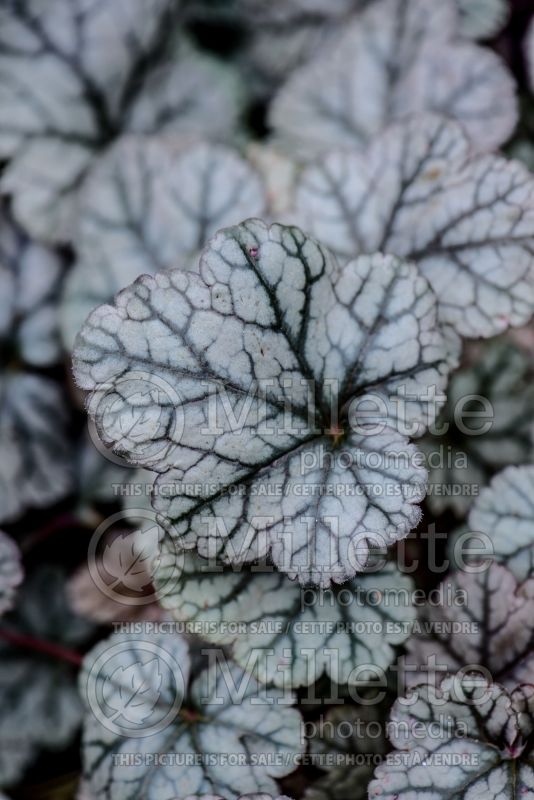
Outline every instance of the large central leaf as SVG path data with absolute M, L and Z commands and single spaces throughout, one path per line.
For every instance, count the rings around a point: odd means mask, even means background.
M 277 566 L 292 576 L 321 583 L 345 579 L 358 569 L 357 547 L 364 562 L 371 533 L 385 545 L 406 534 L 420 517 L 416 505 L 424 495 L 425 471 L 406 434 L 420 435 L 435 414 L 434 393 L 442 391 L 452 357 L 436 322 L 435 298 L 416 268 L 393 257 L 363 257 L 340 269 L 330 253 L 296 229 L 250 221 L 215 235 L 201 258 L 200 275 L 177 271 L 142 278 L 118 295 L 115 306 L 101 306 L 88 319 L 75 346 L 75 375 L 81 387 L 93 391 L 88 405 L 103 439 L 134 462 L 163 473 L 156 483 L 155 507 L 171 521 L 182 546 L 235 562 L 255 560 L 270 552 Z

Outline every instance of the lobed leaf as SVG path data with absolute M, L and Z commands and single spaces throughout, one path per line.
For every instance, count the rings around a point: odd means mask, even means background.
M 405 535 L 420 517 L 416 504 L 424 494 L 425 473 L 401 429 L 419 436 L 435 413 L 434 392 L 443 388 L 455 355 L 436 325 L 435 298 L 415 268 L 392 257 L 363 257 L 340 270 L 331 255 L 297 229 L 251 221 L 214 236 L 201 258 L 200 275 L 176 271 L 141 278 L 117 297 L 116 306 L 102 306 L 91 314 L 79 337 L 74 356 L 75 377 L 82 388 L 93 392 L 88 406 L 103 440 L 134 462 L 164 474 L 156 481 L 154 506 L 171 524 L 181 547 L 239 562 L 256 560 L 270 551 L 276 566 L 293 577 L 325 583 L 345 579 L 359 569 L 353 558 L 356 546 L 365 564 L 370 531 L 387 543 Z M 382 423 L 373 426 L 377 409 Z M 340 442 L 346 457 L 338 459 Z
M 77 214 L 77 201 L 83 178 L 93 159 L 123 132 L 175 131 L 196 134 L 208 125 L 214 137 L 226 135 L 235 125 L 238 105 L 234 78 L 224 66 L 198 53 L 178 36 L 178 5 L 171 0 L 64 0 L 23 0 L 3 5 L 0 15 L 0 102 L 5 113 L 0 129 L 0 155 L 11 160 L 0 181 L 4 191 L 13 194 L 14 214 L 34 236 L 56 242 L 70 239 Z
M 439 297 L 439 315 L 442 322 L 452 326 L 462 335 L 473 337 L 497 335 L 508 327 L 526 324 L 534 311 L 534 181 L 523 165 L 495 156 L 470 158 L 468 140 L 458 124 L 433 115 L 424 115 L 396 125 L 378 137 L 365 153 L 333 151 L 304 171 L 296 193 L 296 213 L 302 224 L 344 260 L 361 253 L 387 252 L 415 261 Z
M 428 0 L 381 0 L 371 4 L 346 27 L 344 34 L 310 62 L 294 72 L 275 98 L 270 111 L 270 122 L 276 135 L 296 154 L 312 154 L 333 148 L 352 148 L 368 144 L 389 123 L 412 114 L 435 112 L 463 122 L 475 148 L 480 152 L 492 150 L 507 140 L 515 127 L 517 116 L 514 82 L 501 60 L 492 52 L 456 38 L 457 18 L 455 4 L 451 2 L 434 3 Z
M 534 682 L 534 578 L 529 578 L 520 584 L 506 567 L 498 564 L 492 564 L 484 570 L 457 572 L 443 582 L 444 598 L 455 597 L 454 601 L 445 598 L 440 606 L 429 604 L 423 608 L 419 622 L 415 627 L 416 634 L 407 643 L 408 656 L 406 677 L 410 685 L 425 681 L 445 673 L 456 673 L 467 666 L 488 669 L 494 681 L 512 689 L 520 683 Z
M 532 698 L 534 686 L 523 686 L 510 693 L 498 685 L 464 676 L 463 680 L 445 677 L 437 691 L 427 684 L 416 687 L 417 696 L 400 698 L 394 705 L 390 722 L 390 738 L 396 750 L 375 772 L 375 777 L 369 786 L 369 798 L 385 800 L 461 800 L 482 797 L 492 800 L 518 800 L 531 797 L 534 785 L 534 764 L 528 738 L 532 735 Z
M 167 539 L 155 564 L 154 581 L 161 605 L 178 621 L 187 623 L 191 631 L 207 641 L 229 647 L 233 660 L 262 683 L 285 687 L 295 687 L 315 683 L 325 671 L 337 684 L 362 684 L 379 668 L 385 670 L 394 660 L 396 647 L 408 638 L 415 613 L 411 603 L 412 581 L 390 565 L 378 574 L 364 574 L 340 587 L 325 591 L 305 590 L 281 573 L 254 568 L 246 572 L 224 570 L 191 554 L 180 556 L 172 542 Z
M 67 347 L 71 348 L 81 323 L 95 306 L 111 301 L 117 292 L 141 275 L 178 267 L 193 268 L 199 251 L 219 228 L 235 224 L 248 215 L 260 215 L 266 210 L 266 194 L 261 181 L 253 168 L 229 148 L 219 145 L 156 137 L 130 137 L 122 138 L 90 173 L 85 187 L 75 241 L 79 258 L 66 283 L 61 310 L 63 339 Z
M 142 791 L 147 800 L 159 800 L 222 792 L 226 800 L 235 800 L 244 793 L 264 792 L 270 794 L 276 793 L 275 780 L 294 770 L 300 750 L 300 714 L 291 707 L 292 699 L 277 690 L 261 691 L 255 681 L 244 673 L 233 664 L 225 674 L 216 662 L 190 681 L 187 645 L 179 635 L 145 635 L 140 639 L 128 634 L 116 634 L 97 645 L 86 657 L 80 679 L 80 688 L 87 705 L 83 748 L 84 774 L 90 790 L 102 800 L 126 800 Z M 152 765 L 141 757 L 156 753 L 181 756 L 176 763 Z M 133 771 L 120 767 L 120 754 L 138 753 L 141 766 Z M 152 719 L 165 720 L 168 714 L 170 719 L 158 729 Z M 156 729 L 144 735 L 144 726 L 151 723 Z M 232 695 L 232 684 L 239 692 L 238 702 Z M 113 724 L 124 726 L 124 732 L 113 730 Z M 253 758 L 258 753 L 264 754 L 264 760 Z M 116 653 L 119 662 L 112 661 L 112 653 Z M 168 668 L 164 670 L 164 659 L 168 660 Z M 203 759 L 194 759 L 199 752 Z
M 534 21 L 532 21 L 528 28 L 525 40 L 525 51 L 528 74 L 531 89 L 534 93 Z

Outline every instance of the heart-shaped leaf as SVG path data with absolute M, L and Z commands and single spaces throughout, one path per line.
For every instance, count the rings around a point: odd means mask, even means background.
M 112 299 L 117 292 L 141 275 L 177 267 L 192 268 L 196 263 L 199 251 L 219 228 L 238 223 L 246 216 L 263 214 L 266 207 L 266 195 L 262 182 L 254 169 L 229 148 L 207 143 L 186 143 L 164 138 L 124 137 L 91 173 L 86 183 L 75 242 L 79 258 L 67 280 L 61 309 L 63 337 L 67 347 L 71 347 L 81 324 L 93 308 Z
M 445 678 L 437 690 L 427 685 L 416 686 L 412 695 L 399 699 L 393 708 L 389 728 L 390 738 L 396 750 L 375 770 L 375 778 L 369 786 L 369 800 L 470 800 L 476 797 L 498 800 L 523 800 L 531 797 L 534 785 L 534 762 L 530 740 L 534 722 L 532 714 L 534 686 L 523 686 L 510 693 L 500 686 L 467 676 L 463 678 Z
M 192 630 L 210 643 L 229 645 L 233 660 L 263 683 L 286 687 L 308 685 L 315 682 L 325 672 L 338 684 L 365 682 L 375 666 L 385 670 L 396 656 L 394 646 L 403 643 L 409 635 L 415 613 L 411 602 L 412 582 L 390 565 L 378 574 L 360 575 L 358 579 L 326 591 L 303 589 L 284 575 L 271 571 L 226 571 L 190 553 L 178 559 L 175 546 L 167 538 L 156 563 L 154 580 L 161 604 L 180 622 L 190 623 Z
M 457 572 L 443 582 L 443 602 L 439 605 L 429 604 L 422 609 L 421 617 L 415 627 L 416 633 L 407 644 L 408 649 L 406 678 L 411 685 L 447 673 L 456 673 L 467 665 L 488 669 L 494 680 L 508 687 L 514 687 L 520 683 L 534 683 L 534 578 L 530 578 L 520 585 L 507 567 L 492 563 L 485 571 Z
M 23 578 L 23 572 L 19 548 L 13 540 L 2 531 L 0 531 L 0 615 L 12 607 L 16 590 Z
M 355 147 L 367 144 L 387 125 L 397 119 L 426 111 L 442 113 L 463 123 L 478 151 L 489 151 L 507 140 L 515 127 L 517 116 L 514 81 L 499 58 L 490 51 L 455 37 L 457 22 L 454 2 L 435 3 L 430 0 L 382 0 L 372 3 L 347 27 L 342 38 L 334 40 L 318 57 L 295 72 L 276 96 L 270 112 L 270 121 L 276 135 L 299 157 L 305 150 L 311 154 L 337 147 Z
M 384 545 L 405 535 L 420 517 L 416 505 L 424 493 L 425 472 L 415 449 L 397 428 L 419 435 L 436 412 L 433 392 L 442 389 L 455 355 L 436 325 L 435 298 L 414 266 L 391 257 L 363 257 L 340 269 L 330 254 L 298 229 L 251 221 L 214 236 L 201 258 L 200 275 L 176 271 L 141 278 L 117 297 L 116 306 L 103 306 L 91 314 L 78 339 L 73 365 L 79 386 L 92 392 L 88 405 L 103 439 L 135 462 L 164 473 L 157 481 L 153 503 L 173 527 L 181 545 L 232 562 L 255 561 L 270 551 L 277 567 L 304 582 L 342 581 L 360 569 L 354 558 L 356 546 L 365 564 L 371 530 Z
M 2 454 L 0 465 L 0 518 L 9 522 L 26 509 L 34 507 L 39 508 L 51 504 L 67 495 L 74 485 L 71 450 L 67 437 L 68 416 L 63 394 L 57 384 L 49 378 L 38 375 L 5 371 L 0 380 L 0 447 Z
M 16 609 L 2 617 L 2 629 L 7 634 L 0 638 L 0 766 L 1 785 L 10 785 L 18 780 L 26 768 L 41 749 L 61 749 L 67 746 L 81 721 L 82 711 L 76 688 L 74 666 L 58 656 L 85 641 L 93 631 L 92 626 L 71 612 L 65 596 L 65 577 L 56 567 L 43 566 L 27 578 L 19 592 Z M 17 644 L 17 639 L 30 644 L 22 647 Z M 37 647 L 30 647 L 33 641 Z
M 179 5 L 171 0 L 105 0 L 52 0 L 44 5 L 38 0 L 20 2 L 4 4 L 0 12 L 0 103 L 4 112 L 0 130 L 0 155 L 11 160 L 1 180 L 3 190 L 13 194 L 15 215 L 35 236 L 53 241 L 70 239 L 76 217 L 78 192 L 92 160 L 123 132 L 177 131 L 196 134 L 207 128 L 215 138 L 229 132 L 236 122 L 238 89 L 229 68 L 197 53 L 179 34 Z
M 394 126 L 377 138 L 365 153 L 333 151 L 304 171 L 296 196 L 297 215 L 302 224 L 343 259 L 351 258 L 360 253 L 387 252 L 415 261 L 433 288 L 439 300 L 439 318 L 467 337 L 492 336 L 511 326 L 518 326 L 528 321 L 534 311 L 534 260 L 532 254 L 534 231 L 534 181 L 523 165 L 495 156 L 469 157 L 469 143 L 459 124 L 432 115 L 424 115 Z
M 492 473 L 506 465 L 532 462 L 534 455 L 534 429 L 532 425 L 534 414 L 534 388 L 531 362 L 524 350 L 507 341 L 489 342 L 481 348 L 473 365 L 454 373 L 447 389 L 447 402 L 437 423 L 437 432 L 422 439 L 419 446 L 426 453 L 429 472 L 429 484 L 427 502 L 434 513 L 439 514 L 449 507 L 459 516 L 465 516 L 482 487 L 487 484 Z
M 261 690 L 254 680 L 233 664 L 215 662 L 191 681 L 187 645 L 179 635 L 144 635 L 140 638 L 126 634 L 117 634 L 98 644 L 86 657 L 80 679 L 80 688 L 87 705 L 83 753 L 85 778 L 92 793 L 103 800 L 122 800 L 142 791 L 147 800 L 169 800 L 190 795 L 222 792 L 225 800 L 234 800 L 244 793 L 276 793 L 275 779 L 290 773 L 297 765 L 302 748 L 300 714 L 291 706 L 294 699 L 278 690 Z M 140 714 L 116 715 L 137 685 L 144 687 Z M 121 766 L 121 757 L 127 759 L 134 749 L 141 755 L 141 766 L 132 771 Z M 166 756 L 156 766 L 152 762 L 155 753 Z M 151 696 L 155 704 L 148 715 L 149 701 Z

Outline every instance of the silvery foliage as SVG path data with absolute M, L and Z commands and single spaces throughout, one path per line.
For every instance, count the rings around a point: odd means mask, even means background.
M 0 103 L 4 112 L 0 133 L 0 156 L 10 159 L 0 184 L 3 190 L 12 194 L 16 217 L 37 237 L 52 241 L 70 240 L 77 213 L 77 199 L 84 175 L 94 158 L 124 132 L 172 131 L 197 134 L 207 127 L 214 137 L 224 137 L 233 130 L 239 109 L 238 90 L 234 76 L 225 66 L 195 51 L 180 35 L 179 3 L 170 0 L 18 0 L 3 4 L 0 14 Z
M 236 0 L 234 9 L 246 17 L 245 18 L 262 25 L 304 22 L 307 17 L 324 22 L 330 20 L 336 20 L 345 25 L 348 16 L 370 4 L 370 0 L 310 0 L 271 0 L 267 2 L 260 0 Z M 454 0 L 460 16 L 460 29 L 462 34 L 474 38 L 484 38 L 492 35 L 502 27 L 509 12 L 507 0 Z
M 155 566 L 154 583 L 161 604 L 177 621 L 189 624 L 192 630 L 211 643 L 228 647 L 234 661 L 252 674 L 259 682 L 284 687 L 294 687 L 313 684 L 325 672 L 338 684 L 363 684 L 376 674 L 376 667 L 385 670 L 395 659 L 395 646 L 403 643 L 408 637 L 415 612 L 411 603 L 412 581 L 390 564 L 378 573 L 363 574 L 341 587 L 321 591 L 303 589 L 284 574 L 259 568 L 246 572 L 221 568 L 193 554 L 180 554 L 167 537 Z M 336 659 L 332 659 L 332 649 L 337 653 Z
M 45 367 L 57 362 L 61 352 L 56 309 L 64 269 L 61 261 L 53 251 L 31 240 L 13 220 L 4 204 L 0 208 L 0 341 L 3 363 L 12 355 L 35 367 Z
M 178 270 L 141 278 L 117 296 L 115 304 L 100 307 L 89 317 L 78 338 L 74 356 L 75 377 L 80 387 L 92 392 L 87 406 L 104 441 L 136 463 L 162 473 L 156 482 L 155 506 L 182 546 L 233 564 L 254 561 L 269 553 L 277 567 L 292 577 L 325 585 L 348 578 L 366 563 L 371 539 L 385 545 L 405 536 L 421 517 L 417 504 L 424 495 L 426 474 L 416 450 L 403 431 L 420 436 L 436 413 L 433 391 L 444 390 L 447 374 L 458 354 L 436 324 L 436 301 L 425 280 L 411 264 L 380 255 L 356 259 L 341 270 L 330 253 L 299 230 L 252 220 L 216 234 L 202 254 L 199 275 Z M 381 420 L 370 419 L 368 411 L 378 410 Z
M 447 389 L 447 403 L 438 421 L 436 435 L 426 437 L 419 443 L 429 460 L 429 491 L 426 500 L 432 512 L 439 514 L 449 507 L 459 516 L 465 516 L 473 502 L 474 494 L 487 483 L 492 473 L 510 464 L 519 464 L 534 461 L 534 389 L 530 359 L 524 350 L 507 341 L 489 342 L 480 349 L 474 364 L 454 373 Z M 460 494 L 454 494 L 453 487 L 465 487 Z M 441 487 L 445 488 L 445 493 L 438 492 Z
M 355 19 L 356 14 L 373 3 L 368 0 L 341 0 L 335 3 L 324 0 L 317 2 L 275 2 L 265 3 L 254 0 L 244 0 L 233 4 L 226 3 L 219 11 L 235 17 L 241 24 L 245 23 L 247 33 L 242 59 L 259 91 L 269 93 L 286 78 L 298 66 L 325 53 L 334 51 L 348 24 Z M 503 27 L 508 15 L 507 0 L 440 0 L 440 5 L 448 5 L 447 13 L 450 20 L 456 21 L 450 26 L 458 43 L 462 36 L 473 39 L 488 38 L 495 34 Z M 427 13 L 435 13 L 437 4 L 428 4 Z M 210 13 L 207 7 L 197 15 Z M 385 14 L 390 11 L 390 7 L 383 6 Z
M 534 578 L 530 577 L 519 584 L 511 571 L 503 565 L 494 563 L 473 571 L 457 571 L 442 583 L 450 591 L 463 594 L 462 602 L 456 605 L 445 600 L 442 605 L 429 605 L 424 607 L 414 635 L 407 644 L 407 680 L 411 685 L 447 673 L 456 673 L 466 665 L 479 666 L 489 670 L 493 680 L 512 689 L 520 683 L 534 683 Z
M 504 563 L 520 584 L 534 573 L 534 466 L 510 466 L 494 477 L 489 486 L 481 491 L 480 495 L 475 501 L 468 517 L 468 532 L 482 533 L 489 537 L 494 558 L 500 563 Z M 479 561 L 482 556 L 480 539 L 474 546 L 480 552 L 471 554 L 472 559 Z M 464 542 L 468 544 L 468 538 L 464 537 Z
M 508 0 L 456 0 L 460 16 L 460 29 L 463 35 L 475 39 L 486 39 L 495 35 L 503 28 L 507 21 L 510 12 Z
M 75 682 L 75 667 L 51 655 L 28 648 L 21 648 L 2 638 L 0 644 L 0 785 L 10 785 L 18 781 L 31 762 L 42 749 L 59 750 L 68 745 L 81 722 L 82 709 Z M 18 594 L 16 609 L 3 618 L 2 627 L 9 632 L 66 648 L 78 647 L 93 631 L 93 627 L 70 611 L 65 594 L 65 577 L 58 568 L 44 565 L 26 579 Z
M 67 410 L 61 389 L 54 381 L 40 374 L 29 372 L 27 368 L 51 366 L 58 360 L 61 352 L 57 318 L 57 305 L 63 271 L 63 264 L 52 251 L 30 239 L 12 220 L 4 206 L 0 210 L 0 390 L 0 447 L 2 454 L 0 469 L 0 519 L 8 522 L 28 508 L 45 506 L 65 496 L 72 486 L 71 460 L 66 438 Z
M 271 107 L 269 119 L 276 137 L 299 158 L 306 154 L 310 156 L 337 147 L 360 147 L 369 144 L 382 129 L 394 120 L 427 111 L 434 111 L 455 119 L 464 124 L 475 148 L 480 152 L 490 151 L 506 141 L 513 131 L 517 120 L 515 82 L 496 53 L 459 38 L 457 10 L 453 2 L 434 2 L 430 0 L 381 0 L 372 3 L 344 29 L 342 36 L 320 51 L 317 57 L 296 70 L 277 94 Z
M 23 577 L 23 572 L 20 553 L 18 546 L 9 536 L 0 530 L 0 616 L 12 607 L 17 588 L 22 581 Z
M 152 274 L 170 268 L 195 268 L 200 250 L 218 229 L 238 222 L 250 215 L 264 215 L 267 201 L 263 183 L 256 171 L 232 149 L 221 145 L 160 137 L 129 137 L 120 140 L 93 170 L 86 181 L 75 239 L 78 260 L 67 279 L 61 307 L 61 321 L 64 344 L 70 349 L 82 322 L 96 306 L 111 301 L 117 292 L 143 274 Z
M 305 169 L 296 190 L 296 220 L 345 261 L 360 253 L 389 252 L 416 262 L 438 296 L 440 321 L 452 326 L 462 335 L 472 337 L 491 337 L 510 327 L 525 324 L 534 313 L 534 180 L 524 165 L 493 155 L 474 157 L 468 139 L 459 124 L 434 115 L 422 115 L 395 125 L 375 139 L 366 151 L 333 150 Z
M 396 701 L 391 714 L 390 738 L 395 748 L 394 753 L 375 770 L 375 778 L 369 786 L 369 800 L 470 800 L 475 797 L 487 800 L 522 800 L 531 798 L 534 790 L 534 762 L 531 739 L 534 728 L 534 686 L 524 685 L 512 691 L 470 676 L 444 678 L 437 690 L 428 684 L 415 687 L 416 696 L 402 697 Z
M 2 460 L 0 470 L 0 499 L 1 517 L 3 521 L 11 521 L 28 508 L 40 508 L 51 504 L 67 495 L 74 486 L 71 453 L 67 438 L 68 414 L 63 393 L 57 383 L 40 375 L 8 370 L 0 378 L 0 440 L 2 452 Z
M 215 662 L 197 675 L 192 675 L 187 642 L 178 635 L 149 635 L 144 632 L 141 640 L 130 634 L 116 634 L 98 643 L 86 657 L 80 676 L 80 690 L 86 704 L 83 744 L 84 777 L 90 791 L 101 800 L 120 800 L 138 795 L 141 789 L 146 800 L 169 800 L 176 797 L 223 793 L 225 800 L 235 800 L 244 793 L 263 792 L 276 795 L 276 780 L 293 771 L 302 750 L 300 713 L 292 707 L 294 698 L 275 689 L 263 689 L 237 666 L 226 663 L 227 670 Z M 134 771 L 120 767 L 119 754 L 135 752 L 141 754 L 159 752 L 191 757 L 191 765 L 179 764 L 154 767 L 147 763 Z M 223 765 L 217 757 L 223 745 L 223 750 L 245 763 Z M 254 764 L 251 758 L 256 753 L 265 754 L 265 761 Z M 141 735 L 149 723 L 154 729 L 149 736 Z M 206 756 L 202 762 L 194 762 L 196 752 Z M 159 729 L 156 724 L 168 716 L 168 722 Z M 113 661 L 112 654 L 118 652 L 120 661 Z M 240 702 L 235 701 L 233 691 L 239 692 Z

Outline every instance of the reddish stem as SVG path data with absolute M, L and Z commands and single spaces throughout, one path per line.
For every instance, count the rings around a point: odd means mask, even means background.
M 28 635 L 19 633 L 5 629 L 0 629 L 0 638 L 22 648 L 29 649 L 42 653 L 57 659 L 65 661 L 80 667 L 84 658 L 77 652 L 57 644 Z
M 51 536 L 57 532 L 65 529 L 68 527 L 80 527 L 80 521 L 73 515 L 67 512 L 57 517 L 41 528 L 29 534 L 25 539 L 21 546 L 22 552 L 28 552 L 35 546 L 46 540 Z

